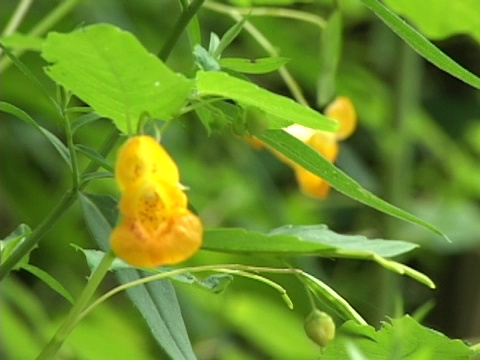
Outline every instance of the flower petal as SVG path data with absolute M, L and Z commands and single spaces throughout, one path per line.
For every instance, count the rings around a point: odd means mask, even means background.
M 354 131 L 356 127 L 357 121 L 357 116 L 355 108 L 353 104 L 350 99 L 346 97 L 340 96 L 335 99 L 325 110 L 325 115 L 336 120 L 340 123 L 340 126 L 336 133 L 335 133 L 338 140 L 343 140 L 350 136 Z
M 193 255 L 200 247 L 203 235 L 203 227 L 198 217 L 186 210 L 172 217 L 160 225 L 153 236 L 143 228 L 139 222 L 133 219 L 126 219 L 118 226 L 113 231 L 111 237 L 111 246 L 116 255 L 131 265 L 145 267 L 153 267 L 181 262 Z
M 178 169 L 175 163 L 169 155 L 159 143 L 153 138 L 149 136 L 136 136 L 129 139 L 120 150 L 118 156 L 115 171 L 115 177 L 119 186 L 121 191 L 124 191 L 126 187 L 146 175 L 152 175 L 160 177 L 163 181 L 174 184 L 179 183 L 179 174 Z

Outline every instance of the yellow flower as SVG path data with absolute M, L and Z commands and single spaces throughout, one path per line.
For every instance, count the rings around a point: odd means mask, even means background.
M 199 218 L 187 209 L 187 198 L 179 181 L 179 175 L 177 166 L 164 149 L 153 138 L 146 136 L 137 136 L 127 141 L 120 151 L 117 161 L 115 176 L 122 193 L 120 204 L 121 222 L 113 231 L 111 235 L 111 246 L 116 255 L 132 265 L 150 267 L 181 262 L 195 253 L 201 245 L 203 232 L 203 227 Z
M 325 110 L 325 115 L 338 121 L 340 125 L 339 129 L 335 132 L 330 132 L 315 130 L 295 123 L 284 130 L 316 150 L 332 163 L 335 161 L 339 151 L 338 141 L 342 140 L 350 136 L 354 131 L 356 127 L 357 117 L 355 109 L 351 101 L 346 97 L 337 97 Z M 270 149 L 278 158 L 288 164 L 294 169 L 297 181 L 303 192 L 311 196 L 319 198 L 325 198 L 331 186 L 320 177 L 308 171 L 296 163 L 274 150 Z M 260 142 L 256 138 L 254 144 L 258 149 Z

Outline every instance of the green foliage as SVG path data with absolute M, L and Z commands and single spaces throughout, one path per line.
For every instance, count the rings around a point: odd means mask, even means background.
M 459 340 L 450 340 L 440 333 L 422 326 L 408 315 L 397 319 L 392 319 L 390 323 L 384 323 L 381 329 L 377 332 L 372 326 L 360 326 L 352 322 L 345 322 L 338 330 L 342 335 L 338 336 L 332 344 L 322 353 L 322 359 L 348 359 L 354 350 L 370 359 L 385 359 L 452 360 L 467 359 L 475 353 L 463 342 Z
M 47 68 L 47 74 L 54 80 L 72 92 L 95 109 L 99 115 L 112 119 L 117 127 L 123 132 L 131 134 L 136 130 L 139 118 L 144 112 L 157 119 L 169 120 L 180 111 L 190 93 L 192 86 L 191 82 L 167 68 L 160 60 L 147 52 L 132 34 L 110 25 L 100 24 L 79 29 L 69 34 L 50 33 L 44 44 L 42 54 L 45 59 L 54 64 Z
M 85 2 L 74 16 L 69 15 L 81 1 L 69 0 L 50 10 L 47 4 L 35 4 L 45 15 L 27 32 L 20 26 L 31 5 L 23 2 L 0 16 L 11 16 L 0 37 L 3 55 L 0 64 L 5 92 L 0 103 L 0 152 L 7 154 L 0 164 L 0 221 L 16 229 L 0 241 L 1 318 L 5 330 L 6 358 L 118 358 L 227 359 L 244 358 L 305 359 L 470 359 L 479 346 L 456 340 L 419 323 L 432 308 L 423 287 L 436 288 L 431 278 L 445 288 L 444 261 L 437 261 L 440 253 L 468 251 L 478 245 L 478 150 L 475 120 L 480 79 L 428 40 L 464 33 L 479 41 L 474 2 L 389 1 L 291 1 L 180 1 L 180 9 L 164 3 L 154 8 L 147 2 L 105 5 Z M 205 228 L 202 249 L 185 263 L 169 267 L 148 268 L 134 267 L 115 257 L 109 246 L 110 235 L 119 220 L 118 190 L 113 183 L 115 155 L 119 135 L 156 134 L 180 167 L 182 180 L 188 187 L 189 208 L 201 217 Z M 360 130 L 343 149 L 338 163 L 349 170 L 341 171 L 323 150 L 291 135 L 285 128 L 296 123 L 316 131 L 323 145 L 338 151 L 335 135 L 342 120 L 329 118 L 307 104 L 311 98 L 322 108 L 338 95 L 349 96 L 358 112 Z M 429 105 L 428 91 L 420 95 L 420 81 L 435 94 L 437 79 L 419 77 L 421 60 L 407 46 L 437 67 L 473 87 L 460 101 L 446 97 L 434 103 L 449 116 L 441 125 Z M 267 154 L 254 154 L 244 140 L 258 140 L 286 163 L 318 176 L 342 194 L 333 194 L 326 200 L 308 199 L 289 187 L 292 176 Z M 367 8 L 399 36 L 399 40 L 365 14 Z M 354 37 L 358 24 L 367 24 L 369 36 Z M 110 273 L 118 284 L 100 285 Z M 460 287 L 467 289 L 470 276 L 462 276 Z M 209 31 L 209 44 L 202 44 L 202 33 Z M 374 327 L 387 316 L 391 319 L 378 330 Z M 450 17 L 435 15 L 438 9 L 448 10 Z M 467 304 L 471 293 L 464 292 L 460 302 Z M 133 307 L 122 297 L 110 298 L 123 291 Z M 315 323 L 303 331 L 304 320 Z M 404 15 L 420 32 L 400 18 Z M 134 322 L 138 312 L 145 322 Z M 389 277 L 393 272 L 410 278 Z M 440 242 L 437 234 L 453 241 Z M 405 313 L 417 313 L 416 321 Z M 223 15 L 235 21 L 224 22 Z

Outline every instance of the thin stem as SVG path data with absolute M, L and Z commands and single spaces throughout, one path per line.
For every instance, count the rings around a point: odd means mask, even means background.
M 50 12 L 50 14 L 44 18 L 31 30 L 26 35 L 33 36 L 41 36 L 46 32 L 65 16 L 75 8 L 82 0 L 66 0 L 61 2 L 60 2 L 58 6 Z M 3 58 L 0 62 L 0 73 L 10 66 L 12 62 L 11 62 L 10 58 Z M 27 50 L 20 49 L 12 52 L 18 57 L 20 56 Z
M 72 171 L 72 188 L 75 192 L 79 187 L 79 175 L 78 162 L 76 154 L 75 147 L 73 139 L 73 134 L 69 116 L 68 112 L 66 110 L 66 105 L 68 100 L 65 101 L 65 106 L 62 107 L 62 118 L 64 123 L 65 131 L 67 146 L 69 151 L 71 163 Z
M 191 20 L 199 10 L 203 4 L 205 0 L 193 0 L 185 10 L 181 14 L 175 25 L 173 30 L 170 34 L 166 41 L 159 52 L 158 57 L 164 62 L 168 59 L 180 36 L 188 25 Z
M 70 190 L 69 189 L 57 205 L 47 217 L 35 229 L 4 262 L 0 267 L 0 282 L 9 273 L 22 258 L 32 250 L 43 237 L 57 222 L 74 202 L 76 199 L 77 192 Z
M 57 352 L 73 329 L 78 322 L 77 320 L 95 292 L 97 288 L 107 273 L 115 257 L 112 251 L 108 251 L 104 255 L 101 261 L 90 277 L 88 282 L 63 323 L 57 331 L 50 341 L 37 358 L 37 360 L 48 359 L 52 358 Z
M 206 1 L 205 7 L 218 12 L 229 13 L 227 12 L 233 11 L 242 15 L 255 16 L 288 18 L 305 22 L 312 24 L 321 29 L 326 28 L 326 21 L 320 16 L 293 9 L 270 7 L 264 7 L 242 8 L 229 6 L 213 1 Z
M 15 11 L 11 17 L 3 32 L 2 33 L 2 37 L 6 37 L 14 33 L 21 23 L 23 19 L 27 13 L 33 1 L 31 0 L 22 0 L 18 5 Z
M 209 271 L 219 271 L 226 272 L 231 271 L 276 273 L 285 274 L 303 274 L 303 270 L 297 269 L 272 268 L 262 267 L 248 266 L 236 264 L 225 264 L 221 265 L 211 265 L 183 268 L 149 276 L 118 286 L 104 294 L 95 301 L 88 307 L 86 308 L 78 318 L 78 322 L 86 316 L 96 307 L 114 295 L 122 291 L 139 285 L 158 280 L 179 275 L 185 273 L 195 273 Z
M 307 101 L 300 87 L 296 81 L 285 66 L 281 66 L 278 70 L 281 77 L 290 91 L 295 100 L 304 105 L 309 106 Z M 250 22 L 246 21 L 244 25 L 245 29 L 270 56 L 274 57 L 278 57 L 279 53 L 270 41 Z M 217 6 L 218 4 L 209 3 L 205 4 L 205 8 L 228 15 L 237 22 L 242 20 L 242 16 L 236 8 L 230 7 Z
M 0 265 L 0 283 L 5 278 L 8 273 L 13 269 L 20 260 L 34 248 L 43 237 L 60 219 L 77 199 L 77 192 L 71 189 L 72 190 L 67 191 L 61 200 L 46 218 L 35 229 L 5 261 L 4 263 Z M 101 155 L 106 156 L 115 145 L 118 138 L 118 132 L 114 129 L 99 151 Z M 81 176 L 95 171 L 99 167 L 98 163 L 91 161 Z M 85 187 L 87 183 L 84 183 L 79 186 L 79 190 L 81 190 Z

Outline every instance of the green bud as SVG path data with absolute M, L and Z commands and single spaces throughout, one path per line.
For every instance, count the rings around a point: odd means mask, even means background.
M 324 347 L 330 342 L 334 339 L 335 333 L 335 324 L 332 319 L 330 315 L 317 309 L 315 309 L 308 315 L 305 321 L 304 326 L 305 331 L 308 337 L 317 344 Z

